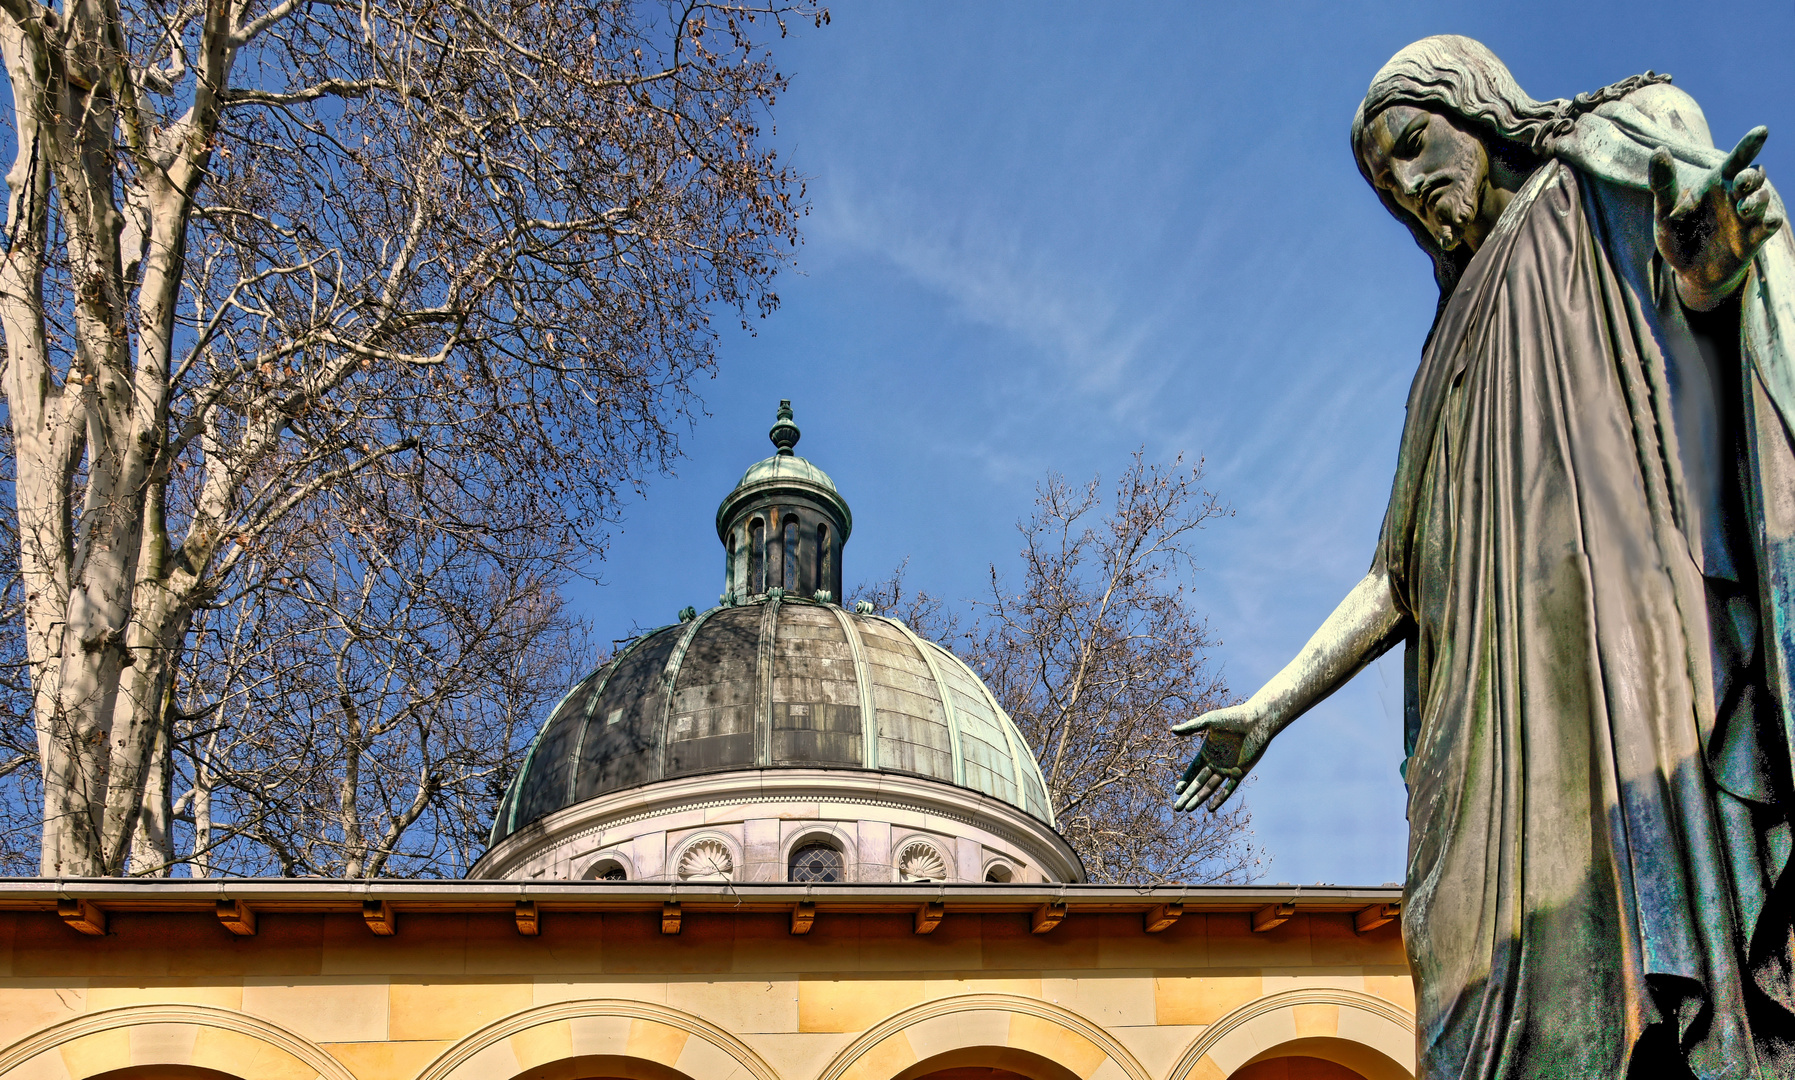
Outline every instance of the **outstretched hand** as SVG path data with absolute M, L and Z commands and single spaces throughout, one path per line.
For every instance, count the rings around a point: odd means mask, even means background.
M 1247 702 L 1215 710 L 1172 727 L 1174 733 L 1180 735 L 1233 735 L 1241 740 L 1238 758 L 1230 764 L 1212 758 L 1208 738 L 1175 786 L 1173 805 L 1175 811 L 1189 811 L 1207 803 L 1207 809 L 1213 813 L 1230 797 L 1262 755 L 1275 731 L 1270 722 Z
M 1767 138 L 1767 128 L 1760 126 L 1749 131 L 1722 163 L 1689 188 L 1680 190 L 1673 158 L 1667 148 L 1661 147 L 1651 155 L 1648 178 L 1654 197 L 1656 247 L 1676 274 L 1679 293 L 1685 306 L 1695 310 L 1712 310 L 1736 292 L 1758 251 L 1785 222 L 1774 204 L 1762 169 L 1750 166 Z

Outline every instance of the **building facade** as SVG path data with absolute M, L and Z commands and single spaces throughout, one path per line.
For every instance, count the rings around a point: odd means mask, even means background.
M 1399 935 L 1400 889 L 1094 885 L 1055 827 L 1045 783 L 1022 735 L 971 667 L 898 621 L 838 604 L 851 511 L 827 474 L 793 452 L 800 435 L 786 401 L 770 434 L 777 453 L 749 469 L 716 514 L 726 565 L 718 605 L 643 635 L 574 686 L 550 714 L 496 811 L 490 847 L 466 881 L 22 881 L 0 887 L 0 1077 L 40 1080 L 1008 1080 L 1396 1080 L 1414 1075 L 1413 993 Z

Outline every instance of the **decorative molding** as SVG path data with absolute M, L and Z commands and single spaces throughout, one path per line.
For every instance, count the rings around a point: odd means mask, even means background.
M 445 1050 L 421 1072 L 415 1080 L 449 1080 L 458 1069 L 486 1049 L 528 1029 L 550 1023 L 595 1017 L 618 1017 L 656 1022 L 682 1030 L 706 1041 L 729 1056 L 757 1080 L 781 1080 L 754 1050 L 725 1030 L 697 1016 L 664 1005 L 618 999 L 589 999 L 555 1003 L 531 1008 L 493 1022 Z M 339 1074 L 346 1080 L 355 1080 L 344 1071 Z
M 733 880 L 738 868 L 736 856 L 727 840 L 717 834 L 707 833 L 684 842 L 673 863 L 679 880 Z
M 585 841 L 602 842 L 604 833 L 684 811 L 736 806 L 748 801 L 767 803 L 785 801 L 917 811 L 981 830 L 1017 849 L 1017 855 L 1054 876 L 1071 880 L 1083 872 L 1075 854 L 1057 832 L 1016 805 L 971 789 L 924 777 L 861 769 L 800 769 L 783 767 L 698 774 L 657 781 L 576 804 L 537 820 L 538 829 L 513 835 L 490 848 L 470 872 L 469 877 L 499 879 L 510 877 L 544 853 Z
M 1305 1005 L 1332 1005 L 1366 1012 L 1413 1031 L 1416 1025 L 1416 1016 L 1400 1006 L 1371 994 L 1342 988 L 1302 988 L 1277 993 L 1253 1000 L 1224 1015 L 1206 1028 L 1191 1044 L 1168 1075 L 1168 1080 L 1189 1080 L 1202 1059 L 1226 1037 L 1259 1017 L 1284 1009 Z
M 909 882 L 946 881 L 951 875 L 948 859 L 936 844 L 920 837 L 910 837 L 895 847 L 896 855 L 893 861 L 899 880 Z
M 901 1011 L 869 1029 L 839 1052 L 819 1076 L 817 1080 L 841 1080 L 861 1057 L 888 1037 L 930 1019 L 958 1013 L 991 1010 L 1031 1016 L 1054 1023 L 1083 1037 L 1098 1047 L 1131 1080 L 1152 1080 L 1150 1074 L 1118 1040 L 1099 1025 L 1064 1007 L 1037 999 L 1012 994 L 986 993 L 942 998 Z
M 224 1030 L 255 1038 L 296 1058 L 326 1080 L 357 1080 L 352 1073 L 332 1056 L 307 1039 L 273 1023 L 241 1012 L 196 1004 L 151 1004 L 125 1006 L 76 1016 L 39 1029 L 0 1050 L 0 1075 L 5 1075 L 42 1053 L 91 1034 L 152 1024 L 185 1024 Z

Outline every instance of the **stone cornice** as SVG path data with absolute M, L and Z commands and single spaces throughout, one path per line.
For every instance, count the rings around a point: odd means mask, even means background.
M 521 900 L 533 900 L 557 910 L 658 909 L 662 901 L 675 900 L 699 908 L 770 910 L 804 900 L 835 910 L 911 912 L 924 899 L 980 911 L 1025 911 L 1044 902 L 1066 902 L 1070 913 L 1143 912 L 1166 903 L 1182 903 L 1186 912 L 1249 912 L 1269 904 L 1295 903 L 1298 913 L 1345 913 L 1401 899 L 1402 889 L 1391 887 L 1310 887 L 1159 885 L 944 883 L 843 883 L 839 884 L 462 880 L 424 881 L 388 879 L 6 879 L 0 883 L 0 910 L 54 912 L 59 899 L 83 899 L 114 911 L 212 912 L 218 900 L 240 900 L 257 911 L 359 911 L 366 899 L 388 900 L 397 911 L 505 911 Z

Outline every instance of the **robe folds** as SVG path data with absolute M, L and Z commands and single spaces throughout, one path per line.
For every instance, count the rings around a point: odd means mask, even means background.
M 1790 672 L 1795 656 L 1795 455 L 1787 423 L 1794 328 L 1775 325 L 1787 298 L 1764 294 L 1787 269 L 1761 257 L 1735 310 L 1740 477 L 1745 514 L 1738 628 L 1710 624 L 1731 617 L 1715 603 L 1673 414 L 1678 365 L 1694 362 L 1688 322 L 1653 251 L 1650 195 L 1552 157 L 1534 173 L 1473 259 L 1438 318 L 1411 391 L 1395 481 L 1377 559 L 1408 622 L 1410 839 L 1403 927 L 1417 986 L 1419 1064 L 1425 1080 L 1794 1076 L 1790 979 Z M 1770 255 L 1788 262 L 1787 228 Z

